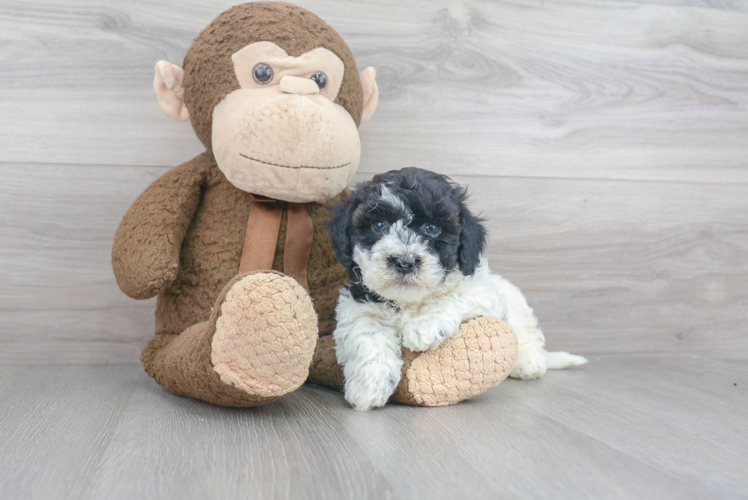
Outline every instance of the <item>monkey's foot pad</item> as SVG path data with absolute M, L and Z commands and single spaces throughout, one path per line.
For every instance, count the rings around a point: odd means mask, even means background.
M 222 303 L 212 343 L 211 360 L 215 371 L 223 381 L 249 393 L 265 397 L 278 397 L 297 389 L 306 379 L 318 336 L 317 319 L 309 295 L 293 278 L 273 273 L 256 273 L 245 276 L 232 285 Z
M 517 337 L 509 325 L 494 317 L 479 317 L 462 324 L 458 332 L 435 350 L 420 353 L 406 352 L 402 380 L 393 399 L 398 402 L 423 406 L 445 406 L 457 403 L 483 393 L 496 386 L 507 377 L 517 357 Z

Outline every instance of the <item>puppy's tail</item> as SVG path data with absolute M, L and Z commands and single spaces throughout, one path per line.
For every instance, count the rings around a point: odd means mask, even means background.
M 548 352 L 543 349 L 543 354 L 546 360 L 548 370 L 549 369 L 563 369 L 569 367 L 582 365 L 588 362 L 588 360 L 581 356 L 571 354 L 567 352 Z

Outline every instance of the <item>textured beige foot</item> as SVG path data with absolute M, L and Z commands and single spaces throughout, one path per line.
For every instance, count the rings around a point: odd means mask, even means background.
M 395 401 L 423 406 L 444 406 L 457 403 L 483 393 L 499 384 L 507 377 L 517 356 L 517 338 L 510 326 L 494 317 L 479 317 L 464 323 L 456 335 L 444 342 L 438 349 L 421 353 L 408 353 L 405 361 L 412 360 L 403 374 L 403 378 L 395 396 Z
M 306 379 L 318 336 L 317 319 L 309 295 L 293 278 L 273 273 L 255 273 L 242 278 L 231 287 L 221 305 L 221 309 L 211 347 L 211 360 L 215 371 L 223 382 L 234 386 L 249 393 L 264 397 L 277 397 L 288 393 L 299 387 Z

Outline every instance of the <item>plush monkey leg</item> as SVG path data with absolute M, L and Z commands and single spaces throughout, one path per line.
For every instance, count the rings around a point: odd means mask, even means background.
M 403 363 L 401 380 L 389 402 L 421 406 L 446 406 L 477 396 L 496 386 L 506 378 L 511 370 L 517 355 L 517 337 L 509 325 L 493 317 L 479 317 L 463 323 L 457 333 L 433 351 L 415 352 L 403 349 Z M 344 379 L 341 367 L 337 363 L 332 335 L 320 337 L 313 359 L 309 378 L 311 382 L 343 391 Z
M 147 372 L 169 391 L 224 406 L 245 407 L 260 405 L 277 399 L 297 389 L 306 379 L 318 335 L 317 320 L 311 300 L 305 290 L 292 278 L 273 272 L 256 272 L 239 275 L 228 283 L 218 298 L 208 321 L 194 325 L 178 335 L 165 335 L 154 338 L 145 349 L 141 357 Z

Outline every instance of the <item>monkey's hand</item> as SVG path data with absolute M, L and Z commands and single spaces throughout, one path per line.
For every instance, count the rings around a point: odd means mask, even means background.
M 437 313 L 426 314 L 414 317 L 404 327 L 402 333 L 402 345 L 412 351 L 425 351 L 434 349 L 440 346 L 442 342 L 456 333 L 459 328 L 460 320 L 460 316 L 456 314 L 450 314 L 441 312 Z
M 112 252 L 112 263 L 115 276 L 120 289 L 129 296 L 136 299 L 148 299 L 164 291 L 177 277 L 181 244 L 194 215 L 200 198 L 201 186 L 206 178 L 207 172 L 201 157 L 197 158 L 169 171 L 150 185 L 136 200 L 125 215 L 116 232 Z

